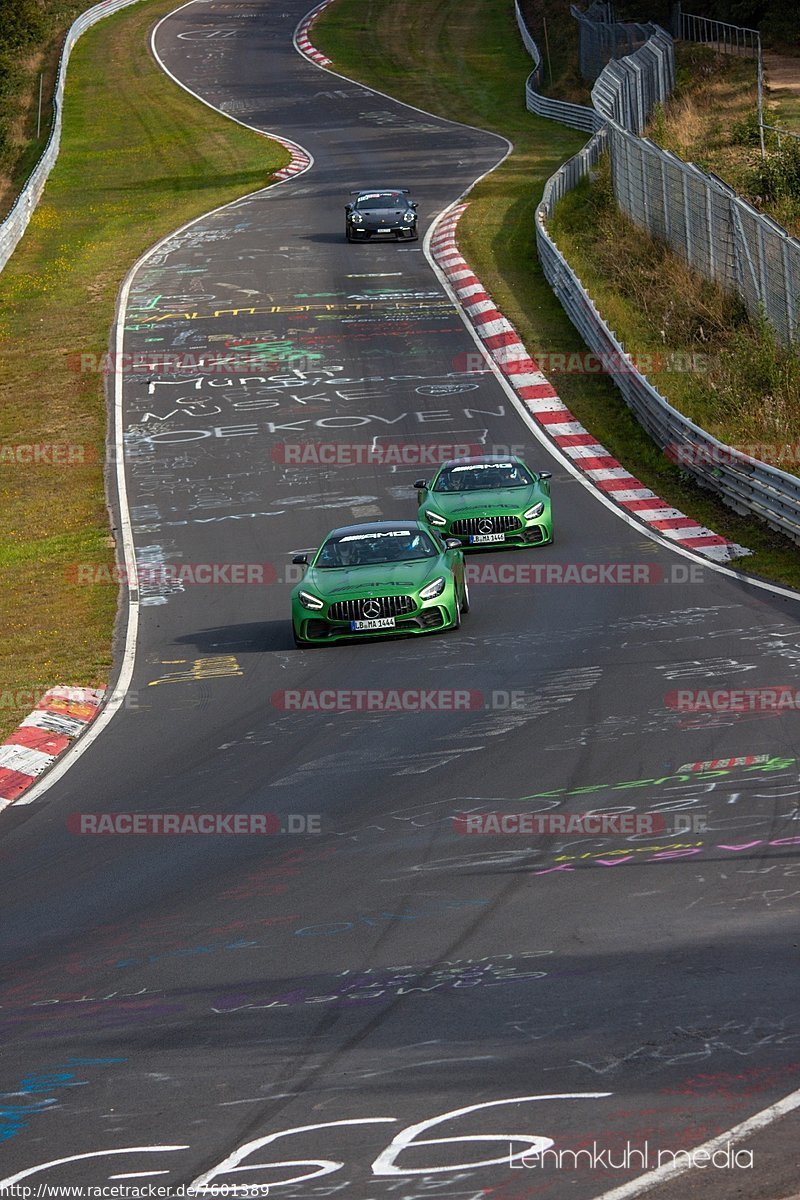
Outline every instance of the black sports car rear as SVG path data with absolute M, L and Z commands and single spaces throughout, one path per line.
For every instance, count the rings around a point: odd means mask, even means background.
M 355 199 L 346 206 L 346 236 L 348 241 L 364 241 L 376 238 L 390 238 L 408 240 L 417 240 L 417 204 L 408 199 L 407 189 L 379 190 L 354 192 Z

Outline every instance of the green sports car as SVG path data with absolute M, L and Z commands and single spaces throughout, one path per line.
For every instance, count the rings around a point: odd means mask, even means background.
M 296 646 L 324 644 L 361 637 L 425 633 L 459 628 L 462 615 L 470 609 L 463 554 L 457 539 L 446 539 L 438 532 L 413 519 L 409 522 L 385 521 L 335 528 L 309 560 L 308 554 L 295 555 L 292 561 L 309 567 L 292 594 L 292 619 Z
M 414 485 L 418 492 L 419 514 L 430 527 L 446 538 L 457 538 L 464 547 L 508 546 L 527 547 L 552 542 L 553 534 L 550 491 L 551 472 L 532 472 L 521 459 L 515 456 L 486 455 L 452 460 L 443 463 L 432 481 L 419 480 Z

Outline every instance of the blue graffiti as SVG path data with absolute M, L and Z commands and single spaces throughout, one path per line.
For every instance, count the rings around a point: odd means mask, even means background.
M 28 1098 L 63 1088 L 84 1086 L 90 1081 L 76 1078 L 74 1071 L 65 1071 L 64 1067 L 96 1065 L 105 1065 L 124 1062 L 125 1058 L 81 1059 L 73 1058 L 57 1065 L 48 1073 L 26 1075 L 20 1082 L 16 1090 L 0 1094 L 0 1142 L 8 1141 L 28 1126 L 28 1118 L 44 1111 L 58 1103 L 58 1097 L 50 1095 L 28 1102 Z

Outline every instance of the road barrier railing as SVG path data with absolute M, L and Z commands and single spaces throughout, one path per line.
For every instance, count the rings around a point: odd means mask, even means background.
M 717 494 L 727 505 L 742 515 L 753 515 L 800 544 L 800 479 L 719 441 L 675 409 L 635 366 L 619 339 L 604 320 L 582 284 L 546 227 L 557 203 L 595 167 L 606 150 L 616 142 L 617 155 L 628 153 L 639 144 L 659 149 L 621 127 L 611 114 L 628 115 L 638 121 L 642 106 L 625 95 L 626 84 L 620 84 L 621 96 L 613 94 L 617 81 L 651 75 L 646 92 L 655 104 L 674 75 L 670 67 L 671 37 L 659 29 L 655 46 L 636 53 L 634 63 L 611 62 L 592 93 L 603 112 L 594 114 L 601 126 L 582 150 L 562 165 L 547 183 L 536 213 L 537 248 L 545 275 L 559 301 L 591 350 L 603 361 L 628 361 L 631 369 L 613 372 L 613 379 L 627 405 L 657 445 L 701 485 Z M 669 210 L 663 191 L 649 184 L 647 175 L 640 175 L 640 194 L 647 192 L 650 212 L 663 214 Z M 522 38 L 537 65 L 542 59 L 528 30 Z M 690 215 L 682 222 L 690 235 L 695 227 Z M 696 167 L 674 160 L 689 171 L 702 175 Z M 517 4 L 517 18 L 522 32 L 524 20 Z M 631 155 L 631 168 L 642 160 Z M 547 115 L 559 120 L 556 107 Z M 526 93 L 536 83 L 529 78 Z M 718 261 L 722 256 L 723 248 L 716 248 Z M 626 177 L 635 176 L 635 169 L 630 169 Z
M 57 159 L 61 135 L 63 99 L 67 66 L 74 44 L 81 35 L 100 20 L 135 3 L 140 0 L 103 0 L 77 18 L 68 31 L 59 61 L 53 104 L 54 111 L 51 132 L 46 146 L 30 177 L 9 213 L 0 224 L 0 271 L 4 268 L 23 235 L 42 194 L 48 177 Z

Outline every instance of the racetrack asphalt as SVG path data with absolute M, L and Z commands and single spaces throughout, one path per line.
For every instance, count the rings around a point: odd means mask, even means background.
M 800 656 L 799 604 L 675 553 L 610 512 L 538 442 L 491 371 L 474 370 L 476 347 L 418 243 L 345 244 L 343 206 L 352 188 L 410 187 L 424 226 L 507 153 L 503 139 L 417 112 L 309 64 L 291 46 L 303 3 L 201 0 L 176 11 L 156 31 L 157 54 L 179 82 L 238 120 L 296 141 L 314 156 L 310 171 L 204 217 L 166 241 L 136 268 L 122 316 L 126 355 L 154 354 L 154 369 L 121 370 L 125 474 L 140 580 L 136 661 L 126 699 L 108 726 L 52 788 L 2 814 L 3 1104 L 0 1110 L 0 1180 L 67 1185 L 270 1185 L 269 1196 L 379 1200 L 598 1197 L 776 1103 L 798 1087 L 798 708 L 770 708 L 765 694 L 792 695 Z M 304 651 L 294 649 L 288 617 L 293 554 L 313 548 L 333 525 L 416 514 L 414 481 L 432 470 L 408 459 L 459 444 L 520 452 L 535 469 L 552 469 L 556 542 L 531 551 L 470 556 L 472 610 L 458 633 Z M 82 815 L 278 813 L 283 835 L 95 835 L 80 832 Z M 585 814 L 588 810 L 656 817 L 658 833 L 466 834 L 459 813 Z M 781 1154 L 736 1163 L 708 1168 L 739 1198 L 791 1193 L 796 1124 Z M 191 581 L 231 563 L 248 567 L 252 583 Z M 291 464 L 301 445 L 336 447 L 337 462 Z M 260 355 L 269 365 L 227 370 L 231 352 Z M 509 1154 L 553 1147 L 562 1161 L 509 1160 Z M 209 369 L 169 370 L 174 355 Z M 164 567 L 183 568 L 183 581 L 164 585 Z M 362 462 L 366 447 L 380 447 L 386 462 Z

